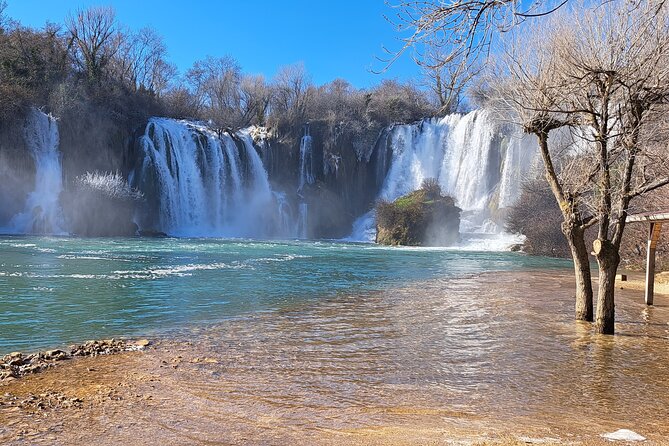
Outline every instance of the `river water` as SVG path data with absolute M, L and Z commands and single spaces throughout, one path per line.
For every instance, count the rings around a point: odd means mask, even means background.
M 483 272 L 544 268 L 567 267 L 569 263 L 509 253 L 456 251 L 452 250 L 387 248 L 369 244 L 322 242 L 279 242 L 213 239 L 96 239 L 29 237 L 2 237 L 0 243 L 0 353 L 58 346 L 93 338 L 152 333 L 174 328 L 215 322 L 237 315 L 289 307 L 301 302 L 313 302 L 339 294 L 388 289 L 407 283 L 438 277 L 459 277 Z
M 382 291 L 330 297 L 320 302 L 231 320 L 196 332 L 189 331 L 164 356 L 168 363 L 179 361 L 180 373 L 160 371 L 159 395 L 170 395 L 139 418 L 145 428 L 159 419 L 158 426 L 175 434 L 164 441 L 195 439 L 197 444 L 217 443 L 230 444 L 245 438 L 263 440 L 270 444 L 449 444 L 457 439 L 516 438 L 528 437 L 551 444 L 603 442 L 599 435 L 629 428 L 662 445 L 669 441 L 669 317 L 668 299 L 661 298 L 653 309 L 644 306 L 641 292 L 618 291 L 617 336 L 594 335 L 592 325 L 573 321 L 572 278 L 555 270 L 535 270 L 492 273 L 463 278 L 434 278 Z M 195 357 L 214 359 L 209 363 L 191 360 Z M 175 415 L 174 407 L 184 408 Z
M 42 413 L 37 425 L 32 415 L 0 410 L 0 420 L 9 428 L 0 430 L 1 442 L 48 444 L 56 439 L 63 444 L 135 444 L 139 437 L 154 444 L 469 444 L 501 438 L 524 444 L 526 437 L 549 444 L 606 444 L 600 434 L 629 428 L 662 445 L 669 434 L 669 305 L 668 299 L 658 296 L 655 307 L 644 306 L 641 291 L 618 291 L 616 337 L 595 335 L 591 324 L 573 321 L 573 284 L 568 262 L 504 253 L 385 248 L 372 245 L 323 242 L 268 242 L 190 239 L 91 239 L 6 237 L 0 240 L 1 350 L 29 349 L 121 334 L 149 336 L 157 344 L 146 352 L 77 362 L 21 380 L 5 389 L 22 395 L 54 390 L 83 399 L 83 409 Z

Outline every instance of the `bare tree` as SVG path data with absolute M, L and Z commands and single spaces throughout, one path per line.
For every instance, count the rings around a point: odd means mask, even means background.
M 379 122 L 385 125 L 393 123 L 405 123 L 415 121 L 435 113 L 434 107 L 429 102 L 423 92 L 411 84 L 405 84 L 392 80 L 385 80 L 368 94 L 367 108 L 366 112 L 369 119 L 373 121 Z
M 285 66 L 280 69 L 274 80 L 274 91 L 272 107 L 276 115 L 283 115 L 291 122 L 297 123 L 306 119 L 306 114 L 309 102 L 313 94 L 313 86 L 310 78 L 303 64 L 299 63 L 294 65 Z
M 481 73 L 482 68 L 469 65 L 467 59 L 462 57 L 447 64 L 441 62 L 446 58 L 439 54 L 434 54 L 428 53 L 425 58 L 420 64 L 423 73 L 424 81 L 424 85 L 428 87 L 432 93 L 438 106 L 438 114 L 441 115 L 457 112 L 462 102 L 465 91 L 474 77 Z
M 0 119 L 16 117 L 19 110 L 29 104 L 45 104 L 55 86 L 68 76 L 70 66 L 67 53 L 58 27 L 52 24 L 47 24 L 41 31 L 21 26 L 16 22 L 5 32 L 0 32 L 0 95 Z
M 412 50 L 417 61 L 421 61 L 423 57 L 422 48 L 432 51 L 438 50 L 441 56 L 438 64 L 445 65 L 463 57 L 474 60 L 481 52 L 487 52 L 496 32 L 508 30 L 526 17 L 537 14 L 537 8 L 546 1 L 531 2 L 531 8 L 521 10 L 523 3 L 519 0 L 445 0 L 409 0 L 390 5 L 396 11 L 386 19 L 399 31 L 407 36 L 401 38 L 403 43 L 400 49 L 395 51 L 387 50 L 389 57 L 383 61 L 390 65 L 407 51 Z
M 0 0 L 0 33 L 2 33 L 8 21 L 8 19 L 5 13 L 5 11 L 7 7 L 7 1 L 5 0 Z
M 162 98 L 172 116 L 180 118 L 188 118 L 195 119 L 199 118 L 200 106 L 196 97 L 189 89 L 178 84 L 176 87 L 168 89 L 164 94 Z
M 242 112 L 244 126 L 253 124 L 260 125 L 265 125 L 266 120 L 272 98 L 272 91 L 262 75 L 248 75 L 243 77 L 240 87 L 240 104 Z
M 591 320 L 592 301 L 583 230 L 595 224 L 598 228 L 594 249 L 599 268 L 599 285 L 596 324 L 597 332 L 608 334 L 614 333 L 614 279 L 620 260 L 620 248 L 629 207 L 633 199 L 669 183 L 669 159 L 659 156 L 649 141 L 649 132 L 657 115 L 665 112 L 669 93 L 669 15 L 665 7 L 649 1 L 641 3 L 609 3 L 593 8 L 581 8 L 559 17 L 554 16 L 548 26 L 542 26 L 542 40 L 528 39 L 526 34 L 507 50 L 496 72 L 497 80 L 489 80 L 492 87 L 502 77 L 509 81 L 496 87 L 498 100 L 516 112 L 526 132 L 536 135 L 548 182 L 563 215 L 563 230 L 572 248 L 577 280 L 577 318 Z M 559 140 L 569 129 L 572 145 L 549 144 L 549 137 Z
M 559 77 L 560 63 L 554 56 L 555 36 L 559 33 L 558 20 L 552 22 L 552 29 L 544 25 L 544 39 L 529 39 L 533 29 L 514 35 L 515 39 L 502 50 L 502 54 L 488 72 L 488 103 L 499 110 L 504 117 L 514 116 L 526 132 L 537 137 L 538 149 L 543 161 L 545 177 L 556 200 L 563 218 L 561 229 L 567 240 L 574 264 L 575 278 L 575 316 L 577 320 L 594 321 L 593 292 L 588 249 L 585 242 L 585 231 L 597 221 L 584 202 L 592 190 L 588 179 L 583 180 L 582 169 L 576 169 L 574 139 L 569 131 L 569 126 L 578 122 L 571 109 L 566 108 L 563 103 L 567 89 L 562 87 L 562 81 Z M 549 134 L 554 142 L 549 146 Z
M 166 87 L 169 82 L 176 74 L 176 68 L 165 60 L 166 56 L 166 49 L 162 37 L 150 28 L 143 28 L 136 32 L 118 32 L 119 48 L 113 60 L 112 69 L 116 77 L 135 90 L 146 90 L 159 95 Z
M 163 59 L 159 59 L 153 64 L 150 76 L 149 89 L 159 97 L 161 97 L 168 90 L 170 86 L 175 80 L 177 78 L 178 72 L 176 65 Z
M 66 25 L 69 34 L 74 62 L 85 72 L 90 80 L 99 82 L 102 78 L 105 69 L 119 49 L 120 44 L 114 10 L 109 7 L 94 7 L 84 10 L 79 10 L 75 15 L 71 15 L 66 18 Z
M 394 26 L 400 35 L 401 45 L 399 49 L 390 49 L 384 48 L 385 56 L 380 58 L 383 65 L 382 71 L 387 70 L 399 57 L 408 52 L 416 63 L 421 67 L 428 81 L 428 86 L 437 96 L 442 114 L 452 111 L 460 98 L 460 94 L 465 88 L 478 74 L 482 59 L 488 56 L 491 45 L 499 34 L 509 31 L 527 19 L 550 14 L 566 4 L 568 0 L 537 0 L 530 2 L 524 2 L 520 0 L 410 0 L 394 2 L 386 0 L 394 12 L 385 18 Z
M 309 115 L 317 118 L 326 120 L 332 128 L 343 123 L 350 125 L 362 124 L 365 106 L 365 92 L 355 89 L 348 81 L 338 78 L 317 88 L 309 110 Z
M 240 107 L 240 93 L 239 89 L 242 77 L 240 65 L 232 57 L 227 56 L 218 58 L 209 57 L 200 61 L 196 61 L 186 74 L 187 81 L 191 86 L 205 116 L 212 121 L 220 129 L 227 127 L 240 127 L 240 121 L 239 113 Z

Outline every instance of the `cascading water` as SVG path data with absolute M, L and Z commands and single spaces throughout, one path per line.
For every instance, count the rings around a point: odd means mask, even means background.
M 270 187 L 267 175 L 249 133 L 244 131 L 232 135 L 225 133 L 218 135 L 205 126 L 189 122 L 163 118 L 152 118 L 139 142 L 141 162 L 133 177 L 133 182 L 154 204 L 154 213 L 151 209 L 139 218 L 141 228 L 158 230 L 177 235 L 201 236 L 253 237 L 281 236 L 279 227 L 275 227 L 276 215 L 283 211 Z
M 307 123 L 304 127 L 304 134 L 301 139 L 300 144 L 300 170 L 298 192 L 302 191 L 302 190 L 306 184 L 313 184 L 315 180 L 313 172 L 313 157 L 312 138 L 310 134 L 309 124 Z
M 308 239 L 308 204 L 303 202 L 299 204 L 299 211 L 297 229 L 297 237 L 300 239 Z
M 454 197 L 458 206 L 463 209 L 461 233 L 502 234 L 500 210 L 511 205 L 519 196 L 522 179 L 528 175 L 536 158 L 536 149 L 531 138 L 522 135 L 518 129 L 495 120 L 491 113 L 485 110 L 478 110 L 465 115 L 453 114 L 440 119 L 432 118 L 419 123 L 393 126 L 388 137 L 393 157 L 377 198 L 390 201 L 419 188 L 426 178 L 436 178 L 445 193 Z M 374 214 L 372 210 L 355 221 L 351 239 L 364 241 L 375 240 Z
M 274 190 L 273 195 L 277 210 L 277 234 L 292 237 L 296 237 L 294 221 L 293 220 L 291 207 L 286 196 L 285 192 L 275 191 Z
M 59 199 L 63 187 L 61 162 L 59 150 L 59 136 L 57 123 L 55 118 L 36 109 L 31 109 L 28 115 L 24 130 L 24 136 L 26 144 L 35 163 L 35 184 L 34 189 L 27 198 L 24 211 L 14 216 L 10 222 L 10 231 L 19 233 L 42 234 L 62 234 L 64 225 Z
M 132 176 L 134 186 L 142 191 L 147 200 L 137 221 L 141 229 L 156 230 L 176 235 L 238 237 L 307 238 L 313 235 L 310 185 L 315 183 L 313 144 L 308 123 L 300 142 L 297 185 L 294 194 L 271 190 L 267 174 L 252 138 L 253 130 L 219 134 L 200 124 L 163 118 L 152 118 L 139 142 L 140 161 Z M 535 144 L 512 126 L 496 121 L 490 112 L 479 110 L 472 113 L 425 120 L 419 123 L 393 126 L 382 131 L 373 149 L 358 161 L 374 164 L 370 184 L 378 187 L 377 199 L 392 200 L 419 188 L 424 179 L 436 177 L 444 192 L 454 197 L 463 211 L 460 231 L 467 240 L 469 234 L 476 234 L 479 239 L 500 238 L 505 209 L 518 198 L 522 179 L 528 175 L 535 159 Z M 371 212 L 356 221 L 351 240 L 373 240 L 375 235 L 374 216 Z
M 300 142 L 300 165 L 299 180 L 297 192 L 299 199 L 300 197 L 297 231 L 298 238 L 303 239 L 308 238 L 308 222 L 309 208 L 302 192 L 305 185 L 309 185 L 315 183 L 315 178 L 313 172 L 313 154 L 312 139 L 308 122 L 304 127 L 304 133 Z

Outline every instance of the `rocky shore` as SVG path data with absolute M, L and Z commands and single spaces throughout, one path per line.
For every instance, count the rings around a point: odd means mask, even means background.
M 43 371 L 54 366 L 60 362 L 78 357 L 106 355 L 127 351 L 135 351 L 143 349 L 151 344 L 147 339 L 134 340 L 110 339 L 108 340 L 92 340 L 79 345 L 71 345 L 68 351 L 56 349 L 28 354 L 20 352 L 14 352 L 4 355 L 0 360 L 0 383 L 11 381 L 23 376 Z

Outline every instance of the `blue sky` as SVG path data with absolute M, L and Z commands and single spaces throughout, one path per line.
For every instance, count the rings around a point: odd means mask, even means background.
M 383 16 L 394 11 L 381 0 L 289 0 L 277 1 L 265 0 L 229 1 L 109 0 L 105 1 L 79 0 L 8 0 L 7 15 L 27 26 L 41 27 L 47 22 L 62 23 L 68 12 L 92 5 L 113 6 L 120 22 L 133 29 L 149 26 L 155 28 L 164 38 L 172 62 L 176 64 L 182 74 L 194 61 L 210 55 L 215 56 L 230 55 L 237 59 L 245 72 L 272 77 L 280 66 L 302 61 L 318 85 L 339 77 L 346 79 L 357 87 L 368 87 L 386 78 L 411 79 L 419 76 L 419 71 L 407 54 L 382 75 L 370 73 L 370 69 L 380 70 L 384 65 L 374 57 L 384 55 L 382 47 L 396 48 L 400 46 L 399 35 Z

